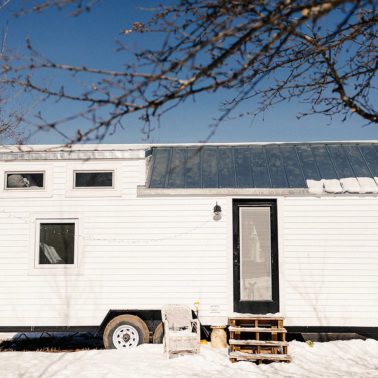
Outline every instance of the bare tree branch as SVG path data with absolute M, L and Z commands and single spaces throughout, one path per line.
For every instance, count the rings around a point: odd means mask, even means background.
M 129 33 L 157 33 L 163 36 L 160 47 L 133 52 L 134 59 L 118 70 L 55 62 L 36 51 L 28 40 L 29 56 L 24 57 L 8 54 L 2 56 L 2 84 L 14 88 L 21 88 L 27 93 L 39 93 L 46 99 L 83 103 L 83 111 L 46 123 L 43 117 L 39 117 L 39 126 L 58 130 L 59 126 L 78 117 L 91 121 L 92 126 L 86 131 L 73 130 L 68 141 L 86 141 L 104 137 L 123 125 L 129 114 L 139 113 L 148 134 L 152 128 L 150 122 L 197 95 L 227 90 L 230 98 L 221 105 L 220 113 L 213 123 L 209 138 L 213 135 L 219 123 L 231 116 L 243 102 L 257 100 L 258 105 L 246 113 L 251 116 L 264 113 L 278 103 L 295 100 L 308 104 L 308 110 L 297 115 L 322 114 L 331 117 L 341 115 L 343 119 L 355 115 L 371 124 L 378 124 L 376 101 L 378 15 L 376 0 L 264 0 L 257 2 L 242 0 L 177 0 L 170 5 L 156 9 L 148 24 L 137 22 L 122 31 L 118 46 L 118 51 L 130 51 L 126 43 Z M 29 2 L 24 11 L 42 11 L 50 7 L 70 7 L 75 15 L 90 9 L 97 0 L 45 0 Z M 65 78 L 64 84 L 57 86 L 47 85 L 39 77 L 59 71 Z M 76 78 L 80 78 L 81 88 L 77 87 Z

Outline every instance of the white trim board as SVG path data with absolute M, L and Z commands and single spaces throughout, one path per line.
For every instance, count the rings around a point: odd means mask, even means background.
M 357 193 L 323 193 L 318 195 L 309 192 L 307 188 L 299 189 L 301 188 L 230 188 L 190 188 L 186 189 L 168 188 L 149 188 L 141 185 L 137 187 L 137 197 L 172 197 L 176 196 L 180 197 L 187 196 L 199 197 L 218 196 L 231 196 L 235 197 L 240 196 L 267 197 L 274 196 L 274 197 L 281 196 L 302 196 L 319 198 L 320 197 L 378 197 L 378 194 L 370 193 L 359 194 Z

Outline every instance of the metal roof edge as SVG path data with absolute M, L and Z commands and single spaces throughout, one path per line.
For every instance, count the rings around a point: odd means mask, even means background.
M 129 144 L 80 144 L 64 145 L 60 144 L 40 145 L 0 145 L 0 152 L 58 152 L 81 151 L 109 151 L 148 150 L 155 147 L 186 147 L 209 146 L 236 146 L 259 145 L 292 145 L 315 144 L 352 144 L 356 143 L 361 144 L 378 144 L 378 140 L 338 140 L 336 141 L 299 141 L 281 142 L 277 141 L 273 142 L 229 142 L 225 143 L 220 142 L 204 143 L 200 142 L 192 143 L 163 143 Z
M 312 144 L 310 145 L 319 144 L 328 144 L 326 145 L 335 144 L 378 144 L 378 140 L 340 140 L 335 141 L 304 141 L 276 142 L 245 142 L 213 143 L 173 143 L 151 144 L 149 148 L 154 148 L 165 147 L 169 148 L 180 147 L 198 147 L 206 146 L 223 147 L 221 146 L 229 147 L 246 146 L 255 145 L 259 146 L 264 145 L 299 145 Z

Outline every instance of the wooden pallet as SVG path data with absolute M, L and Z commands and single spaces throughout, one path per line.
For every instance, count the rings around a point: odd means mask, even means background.
M 229 331 L 232 332 L 240 333 L 244 332 L 255 333 L 278 333 L 285 333 L 287 332 L 285 328 L 271 327 L 272 328 L 248 327 L 244 327 L 240 326 L 236 327 L 232 326 L 229 326 Z
M 264 315 L 242 315 L 229 318 L 229 329 L 230 335 L 229 346 L 229 357 L 232 362 L 241 361 L 256 361 L 257 363 L 279 361 L 291 362 L 291 358 L 288 354 L 288 342 L 286 342 L 286 330 L 283 325 L 284 318 L 280 316 Z
M 291 362 L 292 360 L 291 356 L 290 356 L 286 354 L 253 354 L 238 352 L 229 352 L 229 357 L 232 362 L 243 361 L 254 361 L 259 363 L 262 362 L 266 361 L 275 362 Z

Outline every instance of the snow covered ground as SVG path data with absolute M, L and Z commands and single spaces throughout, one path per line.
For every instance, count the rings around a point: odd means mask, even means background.
M 231 377 L 240 378 L 247 377 L 251 378 L 296 377 L 346 377 L 360 378 L 378 377 L 378 341 L 372 340 L 353 340 L 351 341 L 337 341 L 325 343 L 314 343 L 313 348 L 307 344 L 294 341 L 290 343 L 289 352 L 293 357 L 293 363 L 275 363 L 268 365 L 257 365 L 247 362 L 229 363 L 226 350 L 212 350 L 210 346 L 201 346 L 201 353 L 197 356 L 184 356 L 169 360 L 164 357 L 162 351 L 162 345 L 143 345 L 131 350 L 124 351 L 112 350 L 97 350 L 63 353 L 21 352 L 0 352 L 0 374 L 1 378 L 30 377 L 52 377 L 57 378 L 70 377 L 129 377 L 173 377 L 177 378 L 192 377 L 217 377 L 222 378 Z

